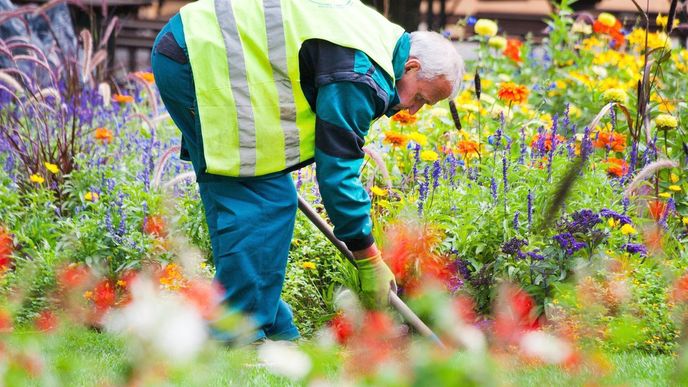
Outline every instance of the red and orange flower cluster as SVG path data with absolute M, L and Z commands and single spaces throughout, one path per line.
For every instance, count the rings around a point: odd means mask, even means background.
M 616 152 L 621 152 L 625 149 L 627 140 L 626 136 L 620 133 L 615 132 L 611 131 L 600 131 L 596 133 L 596 137 L 593 142 L 593 146 L 596 148 L 605 149 L 609 149 Z
M 625 37 L 622 31 L 623 26 L 619 20 L 611 14 L 603 12 L 598 17 L 593 24 L 593 31 L 596 33 L 607 35 L 611 38 L 611 43 L 614 48 L 619 48 L 625 41 Z

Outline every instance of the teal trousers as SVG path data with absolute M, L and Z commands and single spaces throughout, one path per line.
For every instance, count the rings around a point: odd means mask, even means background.
M 214 278 L 224 290 L 223 303 L 232 310 L 241 312 L 252 318 L 257 328 L 253 339 L 267 338 L 278 340 L 293 340 L 299 337 L 299 333 L 293 322 L 293 315 L 290 308 L 281 298 L 281 294 L 297 208 L 297 196 L 291 175 L 282 173 L 255 179 L 209 178 L 199 179 L 198 185 L 204 208 L 210 236 L 216 273 Z M 153 73 L 162 99 L 172 119 L 181 131 L 185 150 L 198 176 L 203 175 L 204 163 L 200 122 L 196 114 L 196 101 L 193 78 L 184 40 L 181 19 L 177 14 L 161 31 L 155 42 L 151 60 Z M 231 341 L 236 337 L 235 332 L 211 330 L 217 339 Z

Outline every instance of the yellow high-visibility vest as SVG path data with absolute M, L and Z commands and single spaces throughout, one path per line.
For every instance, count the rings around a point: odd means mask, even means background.
M 195 85 L 207 173 L 234 177 L 259 176 L 283 170 L 313 158 L 315 149 L 315 114 L 308 103 L 300 86 L 299 51 L 304 41 L 311 39 L 322 39 L 338 45 L 363 51 L 394 80 L 392 62 L 394 49 L 404 30 L 358 0 L 199 0 L 183 7 L 180 12 Z

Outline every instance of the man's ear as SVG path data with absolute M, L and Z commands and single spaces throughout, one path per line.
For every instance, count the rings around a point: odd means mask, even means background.
M 421 68 L 421 64 L 419 60 L 415 58 L 412 57 L 407 60 L 405 64 L 405 68 L 404 68 L 406 73 L 413 71 L 419 71 Z

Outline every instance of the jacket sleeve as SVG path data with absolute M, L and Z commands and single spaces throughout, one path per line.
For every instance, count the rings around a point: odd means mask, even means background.
M 353 251 L 365 249 L 374 243 L 370 213 L 370 199 L 359 178 L 359 173 L 364 157 L 363 144 L 372 120 L 383 108 L 375 90 L 366 84 L 358 82 L 335 82 L 318 87 L 316 107 L 315 159 L 316 165 L 316 176 L 324 206 L 334 226 L 334 234 Z

